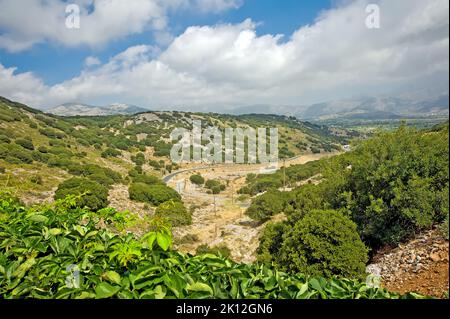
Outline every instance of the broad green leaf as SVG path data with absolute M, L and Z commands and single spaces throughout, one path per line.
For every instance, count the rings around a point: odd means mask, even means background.
M 120 287 L 111 285 L 105 282 L 100 282 L 102 283 L 98 284 L 96 288 L 95 287 L 96 298 L 99 299 L 109 298 L 113 296 L 121 289 Z
M 105 271 L 104 277 L 109 280 L 109 281 L 120 285 L 121 283 L 121 277 L 117 272 L 113 271 L 107 271 L 106 273 Z

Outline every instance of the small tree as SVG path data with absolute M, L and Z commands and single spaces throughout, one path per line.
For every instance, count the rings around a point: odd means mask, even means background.
M 199 174 L 195 174 L 190 176 L 190 180 L 193 184 L 201 186 L 202 185 L 205 183 L 205 179 Z
M 192 217 L 183 204 L 178 201 L 170 200 L 163 203 L 158 206 L 155 212 L 155 215 L 161 217 L 168 218 L 171 223 L 174 227 L 186 225 L 190 225 L 192 222 Z
M 310 212 L 292 227 L 284 228 L 286 232 L 283 236 L 283 241 L 280 250 L 279 256 L 275 263 L 285 270 L 293 273 L 300 272 L 308 275 L 329 277 L 336 275 L 351 278 L 356 278 L 364 275 L 366 262 L 368 261 L 368 251 L 358 234 L 356 224 L 340 212 L 332 210 L 315 210 Z

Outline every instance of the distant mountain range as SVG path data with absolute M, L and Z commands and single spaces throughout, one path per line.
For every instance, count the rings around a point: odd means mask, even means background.
M 428 117 L 440 117 L 449 115 L 449 97 L 448 93 L 444 93 L 437 95 L 424 97 L 412 96 L 400 96 L 392 97 L 388 96 L 374 97 L 365 97 L 331 101 L 327 102 L 310 105 L 288 106 L 278 105 L 255 105 L 239 107 L 224 111 L 225 113 L 237 115 L 248 114 L 272 114 L 294 116 L 302 120 L 317 121 L 340 120 L 340 119 L 351 120 L 392 120 L 405 118 Z M 147 109 L 133 105 L 123 104 L 113 104 L 106 106 L 94 106 L 77 103 L 69 103 L 44 110 L 49 113 L 61 116 L 74 116 L 78 115 L 87 116 L 118 115 L 116 114 L 129 115 L 138 113 L 147 112 Z
M 449 116 L 449 95 L 446 93 L 438 96 L 418 99 L 410 97 L 366 97 L 332 101 L 310 105 L 288 106 L 257 105 L 241 107 L 233 110 L 232 114 L 247 114 L 251 113 L 266 114 L 279 114 L 293 116 L 303 120 L 311 120 L 352 119 L 379 120 L 421 117 Z
M 63 116 L 94 116 L 117 115 L 131 115 L 142 112 L 146 112 L 149 110 L 137 106 L 117 103 L 106 106 L 93 106 L 84 104 L 74 103 L 67 103 L 52 108 L 46 109 L 45 112 L 56 115 Z

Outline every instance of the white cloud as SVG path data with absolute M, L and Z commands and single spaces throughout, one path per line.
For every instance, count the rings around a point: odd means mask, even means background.
M 80 29 L 70 29 L 66 27 L 66 14 L 65 10 L 68 3 L 61 0 L 49 0 L 45 1 L 37 0 L 0 0 L 0 30 L 4 30 L 0 35 L 0 48 L 6 49 L 11 52 L 23 51 L 38 43 L 51 42 L 69 47 L 84 45 L 96 48 L 115 40 L 147 30 L 158 32 L 165 30 L 168 24 L 167 14 L 170 9 L 202 8 L 203 12 L 218 12 L 238 7 L 238 0 L 135 0 L 131 1 L 115 0 L 79 0 L 74 2 L 80 6 Z
M 85 59 L 85 66 L 90 67 L 94 66 L 102 64 L 101 63 L 101 61 L 96 57 L 90 56 Z
M 288 38 L 270 34 L 258 36 L 255 31 L 256 25 L 250 19 L 235 25 L 197 26 L 191 27 L 173 41 L 163 53 L 148 45 L 134 46 L 94 69 L 86 69 L 77 77 L 50 87 L 45 86 L 31 74 L 13 74 L 11 69 L 0 69 L 0 81 L 12 81 L 14 86 L 9 85 L 6 90 L 0 84 L 0 95 L 22 96 L 25 102 L 32 101 L 35 106 L 48 106 L 67 101 L 77 101 L 109 103 L 118 101 L 154 107 L 190 106 L 195 107 L 210 107 L 214 110 L 223 111 L 225 107 L 255 104 L 285 104 L 296 105 L 361 94 L 370 94 L 404 88 L 410 85 L 426 88 L 441 82 L 448 83 L 449 61 L 448 0 L 416 0 L 378 1 L 381 8 L 381 29 L 366 29 L 364 22 L 366 17 L 365 8 L 367 1 L 359 0 L 325 12 L 312 24 L 300 28 Z M 22 86 L 19 76 L 27 79 Z

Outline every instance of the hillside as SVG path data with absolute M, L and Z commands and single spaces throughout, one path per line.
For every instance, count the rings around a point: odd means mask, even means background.
M 250 115 L 240 116 L 176 112 L 150 112 L 133 115 L 100 116 L 94 117 L 60 117 L 44 113 L 21 104 L 0 98 L 0 166 L 4 172 L 0 176 L 0 183 L 15 192 L 27 202 L 38 202 L 51 199 L 56 188 L 62 181 L 79 174 L 73 164 L 95 166 L 97 170 L 105 169 L 109 175 L 119 174 L 124 179 L 136 164 L 136 156 L 143 156 L 144 162 L 140 165 L 145 173 L 160 177 L 179 167 L 170 162 L 169 156 L 172 145 L 169 139 L 170 132 L 176 127 L 184 127 L 191 130 L 192 119 L 201 119 L 203 127 L 215 125 L 222 129 L 227 126 L 236 127 L 253 127 L 262 126 L 279 128 L 279 152 L 281 157 L 291 157 L 299 154 L 313 152 L 329 152 L 339 149 L 355 134 L 351 132 L 341 131 L 337 133 L 326 128 L 283 116 Z

